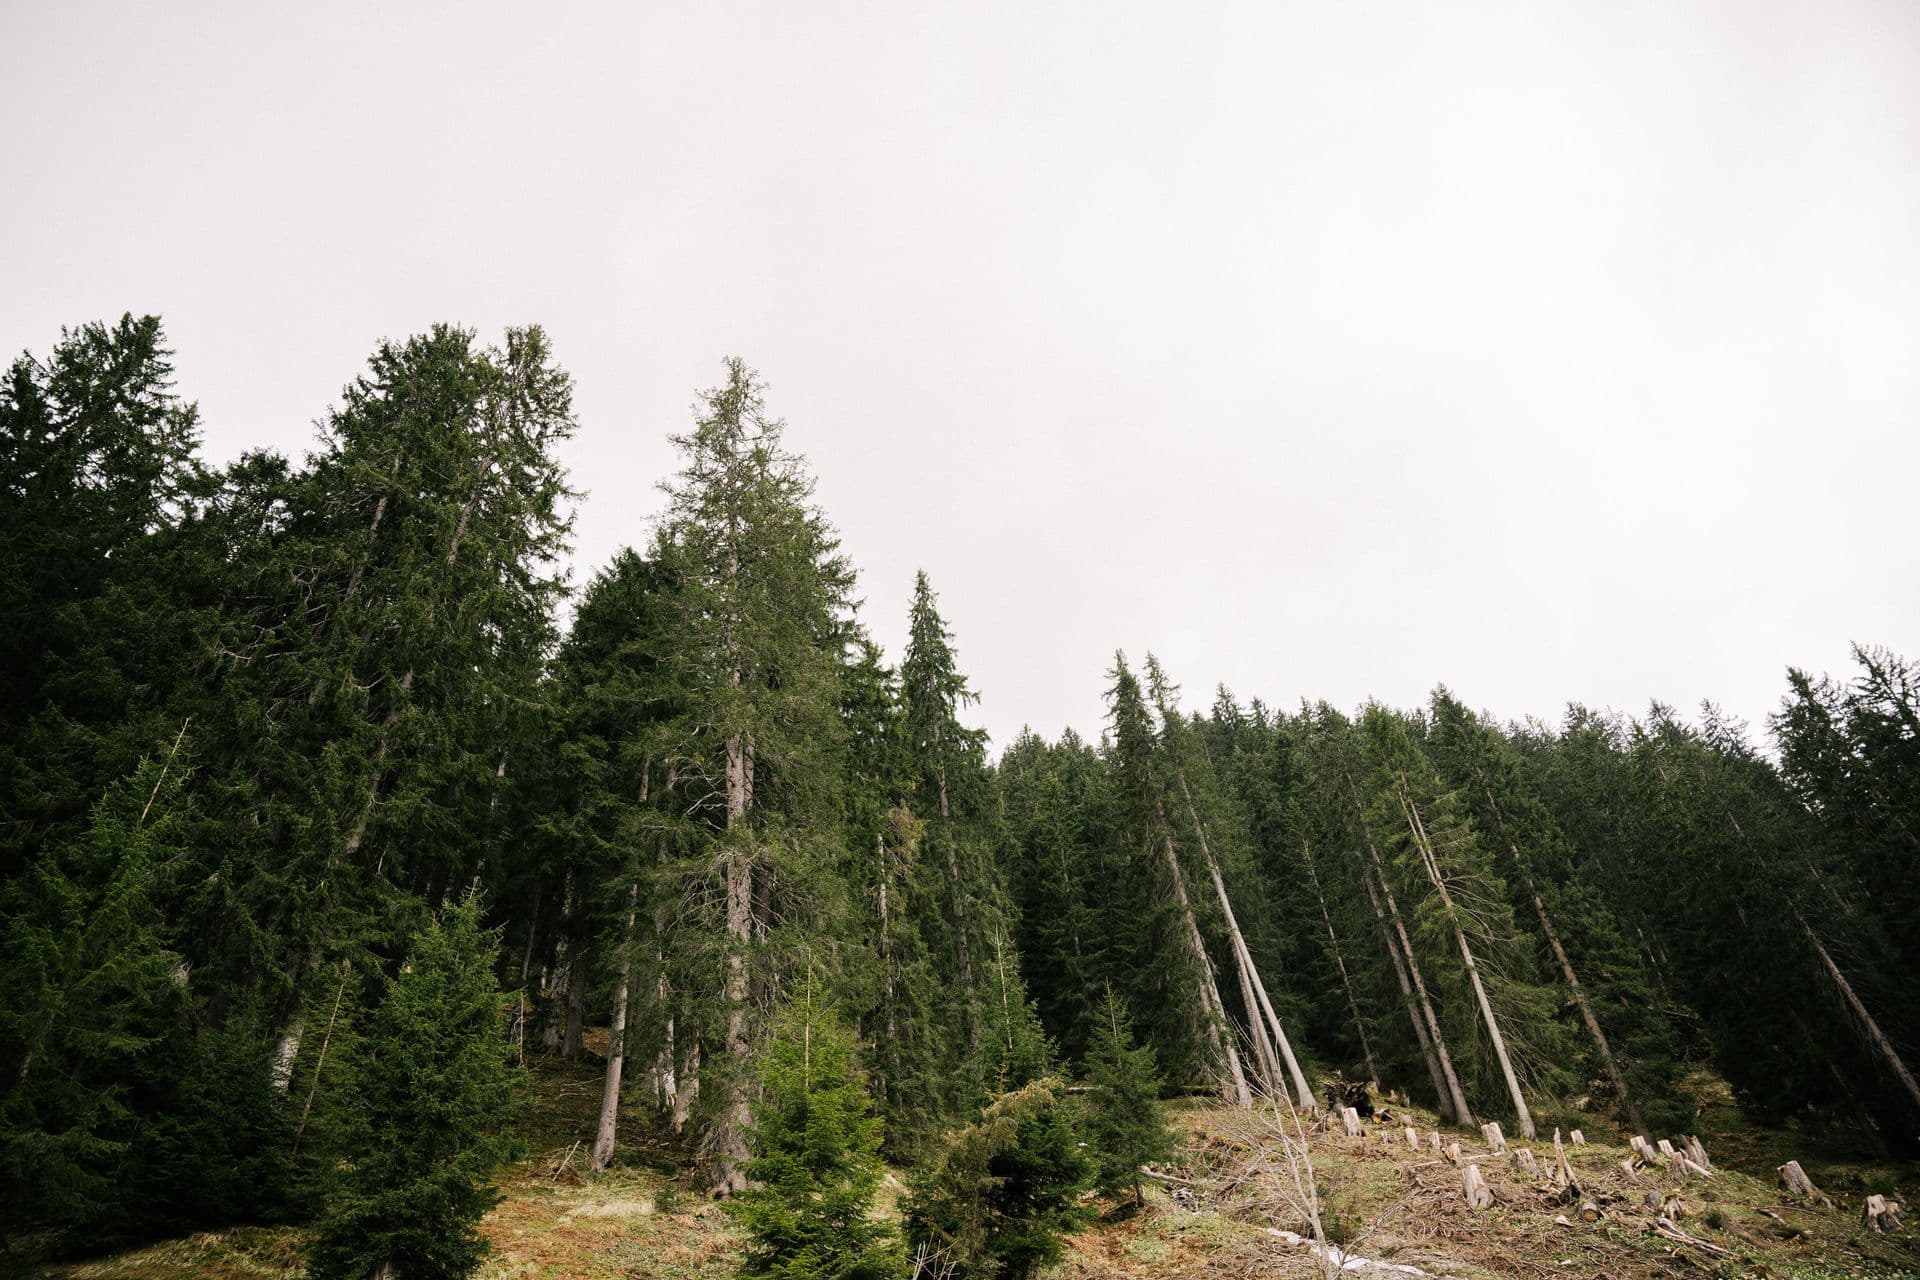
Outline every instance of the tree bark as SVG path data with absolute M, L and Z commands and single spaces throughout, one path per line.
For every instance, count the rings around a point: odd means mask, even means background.
M 1219 994 L 1214 970 L 1189 900 L 1171 834 L 1163 827 L 1161 833 L 1162 853 L 1196 973 L 1196 994 L 1206 1039 L 1216 1064 L 1224 1063 L 1232 1096 L 1243 1108 L 1251 1105 L 1251 1095 L 1237 1049 L 1231 1037 L 1223 1033 L 1227 1023 L 1224 1006 Z
M 1447 1116 L 1453 1116 L 1453 1102 L 1425 1021 L 1417 1002 L 1399 946 L 1389 925 L 1371 869 L 1363 862 L 1361 867 L 1363 882 L 1370 899 L 1382 941 L 1388 952 L 1403 999 L 1407 1013 L 1429 1073 L 1440 1113 Z
M 1417 808 L 1408 796 L 1403 778 L 1399 798 L 1429 878 L 1440 898 L 1451 925 L 1516 1112 L 1516 1121 L 1523 1135 L 1529 1138 L 1537 1136 L 1534 1123 L 1520 1086 L 1504 1039 L 1459 917 L 1459 913 L 1444 883 L 1433 848 Z
M 591 1166 L 596 1170 L 604 1170 L 609 1166 L 614 1152 L 625 1057 L 632 967 L 632 951 L 638 889 L 637 881 L 629 889 L 629 904 L 619 970 L 619 978 L 614 999 L 603 1094 Z
M 1277 1044 L 1295 1091 L 1297 1104 L 1301 1110 L 1311 1112 L 1315 1109 L 1313 1095 L 1268 996 L 1234 913 L 1217 860 L 1213 855 L 1183 770 L 1176 770 L 1177 777 L 1210 878 L 1215 888 L 1238 967 L 1249 1019 L 1258 1033 L 1262 1017 L 1266 1018 L 1266 1029 L 1271 1031 L 1271 1044 L 1264 1033 L 1255 1035 L 1255 1043 L 1270 1063 Z M 1270 1084 L 1276 1094 L 1284 1087 L 1274 1063 L 1268 1068 Z
M 1518 849 L 1490 787 L 1485 784 L 1485 777 L 1476 764 L 1476 772 L 1481 772 L 1484 795 L 1505 836 L 1512 862 L 1539 921 L 1543 933 L 1579 1012 L 1583 1024 L 1595 1046 L 1603 1068 L 1633 1128 L 1642 1131 L 1647 1127 L 1630 1094 L 1605 1034 L 1552 921 L 1529 868 Z
M 1455 1069 L 1414 952 L 1408 932 L 1387 878 L 1384 862 L 1369 836 L 1366 847 L 1373 860 L 1374 870 L 1393 926 L 1404 954 L 1421 1013 L 1424 1017 L 1451 1101 L 1456 1122 L 1465 1125 L 1474 1124 L 1474 1118 Z
M 1377 1091 L 1380 1087 L 1379 1075 L 1349 973 L 1331 920 L 1326 901 L 1312 858 L 1311 850 L 1303 839 L 1302 854 L 1329 941 L 1330 949 L 1340 976 L 1345 997 L 1363 1053 L 1369 1083 Z M 1430 1053 L 1421 1036 L 1423 1052 Z
M 729 942 L 724 983 L 726 1010 L 725 1041 L 731 1067 L 726 1080 L 727 1100 L 712 1140 L 717 1193 L 727 1196 L 745 1189 L 747 1181 L 741 1166 L 748 1154 L 744 1137 L 751 1120 L 746 1070 L 751 1054 L 748 1000 L 747 953 L 754 935 L 752 866 L 744 847 L 745 817 L 751 802 L 750 745 L 736 733 L 726 740 L 727 846 L 723 867 L 726 901 L 726 929 Z

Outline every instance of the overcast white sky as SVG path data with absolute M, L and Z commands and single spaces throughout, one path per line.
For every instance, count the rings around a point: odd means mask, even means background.
M 1199 705 L 1218 681 L 1272 701 L 1419 702 L 1437 680 L 1503 717 L 1710 697 L 1757 722 L 1777 704 L 1786 664 L 1839 669 L 1854 638 L 1920 652 L 1920 7 L 1910 3 L 1216 4 L 111 5 L 0 0 L 0 351 L 46 350 L 62 324 L 146 310 L 163 314 L 215 458 L 258 444 L 295 451 L 376 342 L 447 318 L 482 330 L 539 320 L 578 381 L 579 576 L 644 534 L 692 396 L 736 352 L 761 370 L 861 573 L 870 625 L 893 651 L 915 567 L 930 572 L 998 742 L 1020 728 L 1098 730 L 1111 651 L 1157 651 Z

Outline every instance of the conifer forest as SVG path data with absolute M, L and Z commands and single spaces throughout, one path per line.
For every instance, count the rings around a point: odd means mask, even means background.
M 1749 727 L 1709 704 L 1502 721 L 1445 683 L 1417 706 L 1266 702 L 1260 689 L 1203 688 L 1115 634 L 1102 726 L 991 743 L 970 718 L 969 618 L 943 614 L 938 582 L 917 577 L 902 650 L 882 651 L 806 456 L 808 433 L 742 359 L 687 371 L 688 418 L 641 425 L 673 440 L 659 511 L 633 545 L 577 578 L 566 570 L 576 492 L 558 451 L 578 426 L 565 358 L 538 326 L 488 335 L 448 325 L 378 344 L 318 419 L 311 451 L 210 459 L 160 318 L 131 316 L 60 330 L 9 365 L 0 392 L 0 627 L 0 1269 L 61 1274 L 167 1242 L 255 1229 L 290 1244 L 279 1274 L 353 1278 L 589 1274 L 508 1267 L 511 1198 L 646 1179 L 652 1254 L 605 1275 L 695 1275 L 670 1249 L 710 1232 L 714 1275 L 979 1278 L 1179 1272 L 1143 1245 L 1106 1262 L 1084 1242 L 1169 1221 L 1247 1222 L 1276 1253 L 1266 1263 L 1224 1244 L 1187 1274 L 1300 1274 L 1364 1254 L 1384 1221 L 1330 1171 L 1398 1143 L 1403 1223 L 1492 1221 L 1538 1193 L 1551 1239 L 1645 1240 L 1646 1271 L 1546 1242 L 1535 1274 L 1726 1274 L 1773 1274 L 1757 1240 L 1839 1247 L 1792 1215 L 1897 1242 L 1920 1130 L 1920 665 L 1893 637 L 1859 637 L 1846 670 L 1782 670 L 1775 714 Z M 1709 1112 L 1782 1156 L 1751 1162 L 1770 1200 L 1719 1203 L 1739 1161 Z M 1267 1209 L 1219 1208 L 1257 1173 L 1281 1189 Z M 1442 1236 L 1400 1268 L 1450 1275 Z M 1864 1182 L 1836 1182 L 1820 1152 L 1857 1161 Z

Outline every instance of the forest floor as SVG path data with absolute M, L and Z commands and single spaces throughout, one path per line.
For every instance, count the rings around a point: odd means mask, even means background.
M 1432 1114 L 1395 1108 L 1395 1121 L 1356 1137 L 1314 1131 L 1307 1143 L 1327 1237 L 1351 1254 L 1346 1275 L 1392 1280 L 1489 1277 L 1778 1277 L 1782 1280 L 1877 1280 L 1920 1275 L 1920 1165 L 1850 1160 L 1797 1133 L 1750 1125 L 1715 1080 L 1696 1080 L 1698 1134 L 1715 1166 L 1713 1178 L 1677 1180 L 1649 1168 L 1630 1178 L 1617 1167 L 1629 1151 L 1596 1121 L 1586 1126 L 1590 1144 L 1566 1149 L 1583 1194 L 1572 1202 L 1516 1172 L 1474 1133 L 1439 1130 L 1481 1166 L 1496 1200 L 1477 1213 L 1462 1202 L 1461 1171 L 1426 1145 Z M 588 1067 L 554 1067 L 538 1072 L 521 1118 L 529 1154 L 502 1177 L 503 1199 L 482 1227 L 494 1247 L 482 1280 L 694 1280 L 731 1275 L 738 1241 L 720 1207 L 691 1190 L 681 1172 L 682 1152 L 664 1140 L 627 1145 L 611 1171 L 581 1176 L 599 1097 L 599 1074 Z M 1294 1178 L 1269 1124 L 1239 1109 L 1187 1102 L 1174 1110 L 1182 1147 L 1137 1214 L 1098 1222 L 1071 1239 L 1056 1280 L 1306 1277 L 1323 1274 L 1320 1258 L 1282 1233 L 1308 1234 Z M 131 1253 L 57 1268 L 68 1280 L 292 1280 L 302 1274 L 297 1229 L 250 1227 L 183 1238 Z M 1878 1235 L 1860 1223 L 1862 1201 L 1874 1192 L 1897 1195 L 1909 1208 L 1909 1223 L 1896 1235 Z M 1834 1206 L 1802 1207 L 1787 1200 L 1772 1170 L 1797 1158 Z M 1660 1237 L 1643 1197 L 1651 1190 L 1674 1193 L 1686 1209 L 1674 1222 L 1695 1244 Z M 1544 1167 L 1552 1160 L 1551 1132 L 1530 1146 Z M 1405 1143 L 1402 1119 L 1417 1126 L 1424 1142 L 1417 1152 Z M 881 1200 L 889 1213 L 902 1183 L 890 1175 Z M 1597 1222 L 1579 1219 L 1585 1199 L 1600 1207 Z

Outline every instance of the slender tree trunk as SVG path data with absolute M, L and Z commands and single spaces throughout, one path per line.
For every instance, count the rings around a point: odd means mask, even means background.
M 1318 878 L 1310 849 L 1303 839 L 1302 854 L 1329 941 L 1330 948 L 1341 980 L 1344 994 L 1362 1050 L 1369 1082 L 1376 1091 L 1380 1088 L 1379 1074 L 1358 1004 L 1350 975 L 1331 920 L 1324 892 Z M 1422 1035 L 1423 1050 L 1429 1054 Z
M 962 994 L 964 1024 L 970 1050 L 978 1050 L 981 1032 L 975 998 L 976 992 L 970 945 L 965 888 L 961 880 L 954 847 L 954 837 L 951 830 L 943 830 L 939 835 L 947 872 L 955 934 L 958 985 Z M 944 815 L 946 801 L 943 787 L 941 801 Z
M 744 1137 L 751 1118 L 745 1071 L 751 1055 L 748 1000 L 747 953 L 754 935 L 752 866 L 742 845 L 745 838 L 745 818 L 750 802 L 750 748 L 742 736 L 735 733 L 726 740 L 726 771 L 728 844 L 724 866 L 727 935 L 729 939 L 724 988 L 727 1017 L 725 1041 L 731 1068 L 728 1074 L 726 1107 L 713 1136 L 716 1191 L 727 1196 L 746 1188 L 746 1178 L 740 1166 L 748 1156 Z
M 1223 1003 L 1219 995 L 1214 969 L 1198 927 L 1187 893 L 1171 834 L 1163 827 L 1161 838 L 1162 851 L 1196 973 L 1196 994 L 1203 1030 L 1215 1065 L 1225 1063 L 1232 1096 L 1243 1108 L 1251 1105 L 1251 1095 L 1236 1044 L 1224 1031 L 1228 1024 Z
M 1382 895 L 1387 906 L 1388 914 L 1406 961 L 1409 975 L 1441 1069 L 1456 1121 L 1464 1125 L 1473 1125 L 1474 1118 L 1449 1052 L 1403 918 L 1387 877 L 1384 861 L 1369 838 L 1367 846 Z
M 1389 955 L 1408 1015 L 1433 1085 L 1438 1109 L 1442 1115 L 1458 1120 L 1453 1097 L 1435 1051 L 1435 1046 L 1417 1001 L 1399 945 L 1389 925 L 1371 869 L 1363 863 L 1361 868 L 1363 882 L 1371 902 L 1380 934 Z
M 1177 770 L 1178 781 L 1212 882 L 1219 900 L 1239 969 L 1249 1020 L 1258 1028 L 1263 1016 L 1271 1033 L 1271 1045 L 1264 1035 L 1255 1036 L 1255 1042 L 1272 1059 L 1275 1043 L 1284 1060 L 1300 1109 L 1311 1112 L 1315 1109 L 1313 1095 L 1269 998 L 1230 902 L 1218 863 L 1213 855 L 1183 770 Z M 1275 1070 L 1269 1077 L 1275 1094 L 1284 1087 Z
M 1799 907 L 1789 899 L 1788 904 L 1800 929 L 1820 960 L 1823 968 L 1873 1048 L 1881 1055 L 1916 1109 L 1920 1109 L 1920 1087 L 1909 1068 L 1859 997 L 1825 946 L 1816 935 Z M 1728 809 L 1726 815 L 1737 836 L 1747 843 L 1743 827 Z
M 1463 961 L 1482 1014 L 1516 1113 L 1516 1122 L 1524 1137 L 1535 1138 L 1536 1129 L 1516 1075 L 1506 1043 L 1460 920 L 1460 915 L 1446 887 L 1432 846 L 1417 808 L 1406 793 L 1403 779 L 1400 802 L 1421 855 L 1429 878 L 1445 909 L 1461 952 Z
M 628 1012 L 632 967 L 632 951 L 638 889 L 637 881 L 629 889 L 629 904 L 619 970 L 619 977 L 614 1000 L 603 1095 L 592 1159 L 593 1169 L 602 1171 L 609 1166 L 614 1152 L 626 1048 Z
M 1476 767 L 1481 774 L 1484 794 L 1495 818 L 1505 835 L 1514 868 L 1533 907 L 1547 941 L 1588 1033 L 1595 1046 L 1603 1068 L 1634 1130 L 1643 1134 L 1646 1130 L 1645 1122 L 1631 1096 L 1605 1034 L 1552 921 L 1527 863 L 1519 851 L 1490 787 L 1485 785 L 1485 774 Z
M 1920 1085 L 1894 1047 L 1865 1006 L 1828 951 L 1796 907 L 1794 914 L 1801 931 L 1815 951 L 1828 975 L 1870 1042 L 1885 1060 L 1916 1109 L 1920 1109 Z
M 343 1000 L 349 974 L 349 966 L 343 962 L 340 982 L 319 1051 L 317 1055 L 309 1090 L 304 1102 L 300 1119 L 296 1127 L 292 1154 L 298 1155 L 301 1140 L 315 1101 L 332 1035 Z
M 576 902 L 568 986 L 566 1020 L 559 1053 L 565 1061 L 579 1061 L 584 1050 L 584 1020 L 588 981 L 587 944 L 588 930 L 585 898 L 583 894 Z

